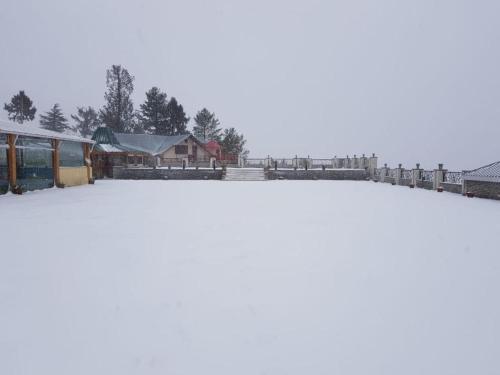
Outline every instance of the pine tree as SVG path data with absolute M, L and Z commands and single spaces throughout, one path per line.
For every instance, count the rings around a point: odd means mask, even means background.
M 68 125 L 68 121 L 64 116 L 60 108 L 59 104 L 55 103 L 51 110 L 47 111 L 45 115 L 40 115 L 40 124 L 42 128 L 58 132 L 62 132 L 65 130 L 70 129 L 70 126 Z
M 169 135 L 182 135 L 188 133 L 187 129 L 187 125 L 189 121 L 189 119 L 186 115 L 184 111 L 183 106 L 178 103 L 175 97 L 172 97 L 169 102 L 167 106 L 167 110 L 169 126 Z
M 138 114 L 139 122 L 140 120 L 144 132 L 152 134 L 166 134 L 168 126 L 167 103 L 167 94 L 160 91 L 157 87 L 152 87 L 146 94 L 146 99 L 144 103 L 140 105 L 140 110 Z
M 14 95 L 11 99 L 10 104 L 5 103 L 4 108 L 8 113 L 8 118 L 13 121 L 17 122 L 21 124 L 26 121 L 32 121 L 34 118 L 37 110 L 30 98 L 21 90 L 18 94 Z
M 144 134 L 146 133 L 142 123 L 143 122 L 139 121 L 139 113 L 135 113 L 134 117 L 131 122 L 130 125 L 130 129 L 129 131 L 134 134 Z
M 246 143 L 243 134 L 238 134 L 235 128 L 232 127 L 228 129 L 225 129 L 222 137 L 221 144 L 221 148 L 223 153 L 227 155 L 229 154 L 234 155 L 241 155 L 239 154 L 245 155 L 249 153 L 244 147 Z
M 77 115 L 71 115 L 71 117 L 76 123 L 74 129 L 78 132 L 84 137 L 88 137 L 92 135 L 95 130 L 99 127 L 100 123 L 98 113 L 90 106 L 86 108 L 82 107 L 77 107 Z
M 194 135 L 205 142 L 207 142 L 211 140 L 220 141 L 220 134 L 221 130 L 219 127 L 220 123 L 218 119 L 216 118 L 215 113 L 211 113 L 205 108 L 197 113 L 194 119 L 195 123 L 193 130 Z
M 106 79 L 107 91 L 105 94 L 106 103 L 100 111 L 101 121 L 115 132 L 130 132 L 134 130 L 134 125 L 135 115 L 131 98 L 134 87 L 133 85 L 134 77 L 130 75 L 128 71 L 119 65 L 112 65 L 111 69 L 107 69 Z

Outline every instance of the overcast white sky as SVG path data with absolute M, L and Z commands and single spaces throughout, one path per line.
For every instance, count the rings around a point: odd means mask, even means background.
M 68 116 L 79 106 L 102 106 L 105 87 L 105 71 L 112 64 L 122 64 L 136 77 L 134 100 L 136 109 L 150 87 L 157 86 L 179 100 L 191 117 L 204 106 L 216 113 L 225 127 L 234 126 L 245 134 L 252 156 L 292 157 L 296 154 L 320 157 L 377 152 L 383 161 L 394 165 L 399 162 L 409 167 L 420 161 L 427 169 L 441 162 L 453 169 L 467 169 L 500 160 L 500 1 L 488 0 L 381 0 L 309 1 L 283 0 L 274 1 L 194 0 L 169 1 L 89 0 L 79 1 L 0 0 L 0 103 L 8 102 L 13 94 L 24 88 L 41 113 L 58 101 Z M 0 118 L 6 119 L 6 112 L 1 110 Z

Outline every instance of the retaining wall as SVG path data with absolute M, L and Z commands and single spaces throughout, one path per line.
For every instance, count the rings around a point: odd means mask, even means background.
M 364 180 L 368 179 L 369 175 L 367 171 L 363 169 L 355 170 L 348 170 L 337 169 L 333 170 L 270 170 L 266 172 L 267 178 L 270 180 L 284 179 L 291 180 Z
M 475 196 L 482 198 L 486 198 L 500 200 L 500 183 L 491 182 L 475 181 L 465 180 L 465 191 L 474 193 Z
M 141 168 L 133 168 L 113 167 L 113 179 L 154 180 L 221 180 L 223 175 L 222 169 L 215 169 L 217 170 L 209 169 L 165 169 Z
M 433 182 L 431 181 L 417 180 L 416 183 L 416 187 L 420 188 L 429 189 L 427 190 L 432 190 L 434 189 L 433 184 Z
M 399 184 L 399 185 L 404 186 L 410 186 L 410 185 L 412 182 L 412 180 L 410 179 L 400 179 Z
M 384 182 L 387 183 L 391 183 L 391 184 L 395 183 L 395 179 L 396 178 L 387 176 L 384 178 Z
M 442 182 L 440 186 L 442 186 L 444 191 L 453 193 L 460 194 L 462 193 L 462 186 L 461 184 L 457 184 L 451 183 Z

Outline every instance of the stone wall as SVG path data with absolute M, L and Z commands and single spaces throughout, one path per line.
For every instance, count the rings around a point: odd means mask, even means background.
M 420 188 L 429 189 L 427 190 L 432 190 L 434 189 L 433 182 L 431 181 L 417 180 L 416 185 L 416 187 Z
M 289 180 L 365 180 L 369 177 L 369 173 L 363 169 L 355 170 L 332 169 L 328 170 L 270 170 L 266 172 L 267 178 L 270 180 L 284 179 Z
M 465 180 L 465 191 L 468 192 L 474 193 L 475 196 L 482 198 L 486 198 L 500 200 L 500 183 L 490 182 L 475 181 Z
M 391 184 L 395 183 L 395 178 L 387 176 L 384 178 L 384 182 L 386 183 L 390 183 Z
M 221 180 L 223 175 L 222 169 L 212 170 L 214 169 L 168 169 L 138 168 L 133 168 L 113 167 L 113 178 L 118 179 L 150 180 Z
M 444 191 L 454 193 L 461 194 L 462 192 L 462 185 L 460 184 L 450 183 L 442 182 L 441 185 Z
M 412 180 L 410 179 L 400 179 L 399 184 L 399 185 L 404 186 L 410 186 L 410 185 L 412 182 Z

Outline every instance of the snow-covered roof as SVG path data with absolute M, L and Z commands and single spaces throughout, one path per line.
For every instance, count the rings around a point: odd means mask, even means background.
M 61 140 L 66 141 L 70 141 L 94 144 L 92 143 L 96 143 L 92 140 L 85 138 L 72 134 L 65 133 L 61 133 L 44 129 L 32 124 L 28 123 L 20 124 L 8 121 L 0 120 L 0 133 L 10 134 L 40 138 L 45 138 Z
M 104 127 L 99 127 L 94 133 L 92 138 L 97 144 L 94 150 L 105 152 L 136 152 L 145 153 L 154 156 L 162 154 L 173 146 L 178 145 L 184 142 L 189 138 L 193 139 L 196 142 L 202 147 L 206 149 L 204 144 L 190 134 L 169 136 L 163 135 L 140 134 L 114 133 L 110 128 Z
M 167 136 L 144 134 L 135 134 L 115 133 L 115 136 L 120 145 L 132 148 L 136 150 L 148 153 L 152 155 L 157 155 L 164 152 L 173 146 L 178 144 L 188 138 L 189 134 L 185 135 Z
M 120 153 L 126 151 L 131 151 L 124 148 L 119 145 L 103 144 L 99 144 L 95 146 L 94 150 L 109 153 L 117 152 Z
M 478 181 L 493 182 L 500 182 L 500 161 L 469 171 L 463 171 L 463 179 L 466 180 Z

